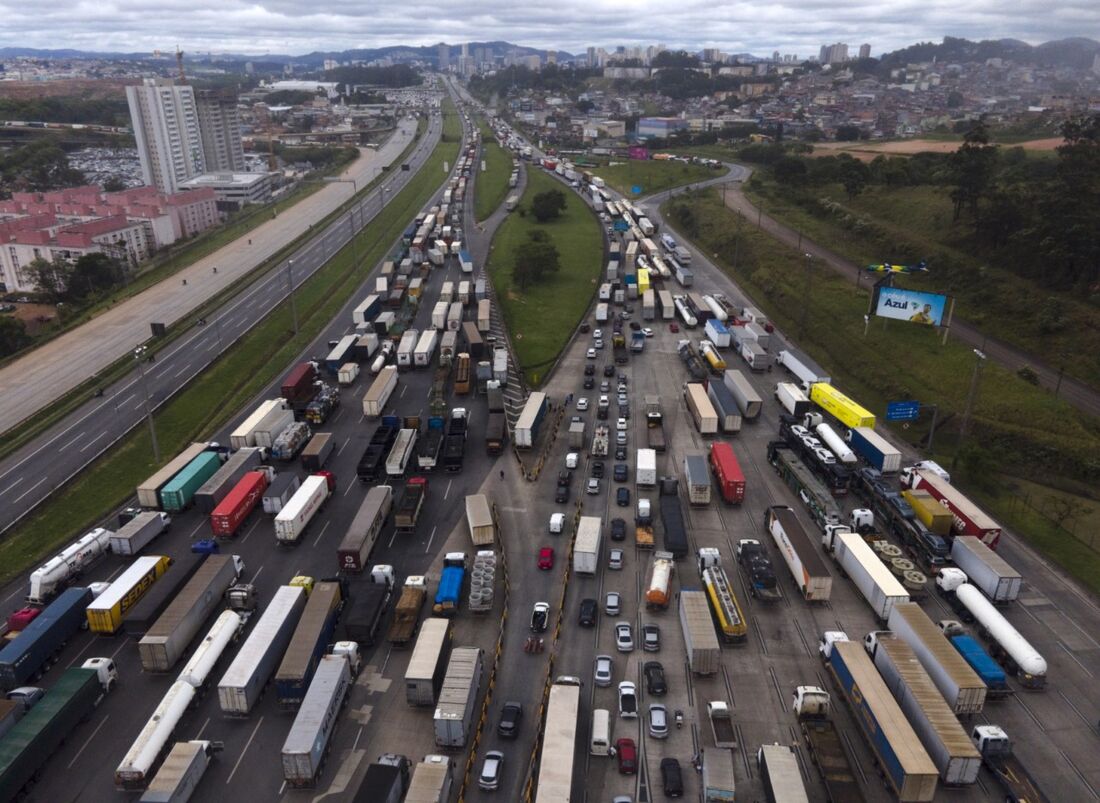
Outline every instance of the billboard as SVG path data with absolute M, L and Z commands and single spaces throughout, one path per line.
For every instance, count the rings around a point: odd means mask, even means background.
M 628 152 L 629 158 L 635 160 L 647 160 L 649 156 L 648 148 L 644 146 L 631 146 Z
M 882 317 L 935 326 L 941 325 L 945 312 L 947 296 L 943 295 L 893 287 L 881 287 L 876 291 L 875 314 Z

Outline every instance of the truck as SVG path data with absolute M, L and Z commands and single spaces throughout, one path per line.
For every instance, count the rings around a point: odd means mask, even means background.
M 405 427 L 400 429 L 385 461 L 385 471 L 388 478 L 394 480 L 404 477 L 409 465 L 413 458 L 418 437 L 418 428 Z
M 413 357 L 416 345 L 420 336 L 420 331 L 414 328 L 409 328 L 403 333 L 397 347 L 396 356 L 396 367 L 399 371 L 411 369 L 413 365 Z
M 377 761 L 368 765 L 366 773 L 355 797 L 352 803 L 401 803 L 409 786 L 410 762 L 403 754 L 383 754 L 378 757 Z
M 348 658 L 343 655 L 326 655 L 321 659 L 281 751 L 283 776 L 288 785 L 296 788 L 311 787 L 315 785 L 329 751 L 329 743 L 340 719 L 338 714 L 344 704 L 353 681 Z
M 731 335 L 724 322 L 717 317 L 706 322 L 704 326 L 704 331 L 707 338 L 717 348 L 729 348 L 731 343 Z M 722 315 L 727 315 L 723 310 Z
M 266 443 L 259 443 L 261 432 L 266 440 L 272 431 L 277 435 L 280 430 L 294 420 L 294 412 L 284 398 L 265 400 L 230 435 L 230 446 L 234 449 L 259 446 L 270 446 L 270 440 Z
M 111 551 L 116 554 L 130 556 L 135 555 L 139 552 L 155 538 L 168 530 L 171 520 L 167 514 L 155 511 L 145 511 L 140 513 L 124 525 L 110 537 L 109 542 Z
M 1005 604 L 1016 600 L 1019 596 L 1022 585 L 1022 576 L 978 537 L 960 535 L 953 539 L 951 545 L 951 557 L 956 566 L 965 573 L 970 583 L 981 590 L 993 604 Z
M 653 553 L 653 560 L 650 568 L 645 595 L 646 609 L 651 610 L 667 610 L 672 595 L 671 580 L 674 569 L 674 556 L 670 553 L 658 550 Z
M 646 337 L 644 333 L 640 331 L 632 331 L 630 337 L 630 342 L 629 347 L 631 352 L 639 353 L 644 351 L 646 342 Z
M 674 492 L 667 494 L 661 494 L 659 498 L 659 504 L 661 519 L 664 530 L 664 544 L 666 551 L 670 552 L 678 559 L 684 557 L 689 553 L 686 528 L 684 524 L 683 515 L 678 495 Z
M 136 491 L 139 505 L 144 508 L 155 509 L 160 507 L 160 501 L 159 492 L 167 483 L 197 457 L 209 448 L 207 443 L 196 443 L 191 444 L 183 451 L 144 482 L 137 486 Z M 277 399 L 269 403 L 276 407 L 281 406 L 281 402 Z
M 276 515 L 274 521 L 274 528 L 277 543 L 281 545 L 295 545 L 299 542 L 304 531 L 331 494 L 328 478 L 320 475 L 309 475 L 287 503 Z
M 827 602 L 831 597 L 832 577 L 821 557 L 790 507 L 786 506 L 771 506 L 766 511 L 764 524 L 784 560 L 801 595 L 808 602 Z
M 900 470 L 901 458 L 901 453 L 873 429 L 865 427 L 852 427 L 847 434 L 847 440 L 852 450 L 858 454 L 864 461 L 884 475 L 895 474 Z
M 452 652 L 436 704 L 433 720 L 436 745 L 445 749 L 465 748 L 474 724 L 474 716 L 483 673 L 483 657 L 481 648 L 471 647 L 457 647 Z
M 477 301 L 477 327 L 480 333 L 489 333 L 491 326 L 491 318 L 492 302 L 487 298 Z
M 334 375 L 338 372 L 340 366 L 346 362 L 351 357 L 356 345 L 359 335 L 357 334 L 351 334 L 343 336 L 339 339 L 327 355 L 324 362 L 324 366 L 327 371 Z
M 402 588 L 401 594 L 395 606 L 393 620 L 386 636 L 387 642 L 397 647 L 407 646 L 417 631 L 420 613 L 427 595 L 427 578 L 423 575 L 411 575 L 406 578 Z
M 601 543 L 602 539 L 602 519 L 594 516 L 582 516 L 579 521 L 573 547 L 573 571 L 578 574 L 594 575 L 598 569 Z
M 690 382 L 684 384 L 684 397 L 697 429 L 704 437 L 717 435 L 718 429 L 718 416 L 707 395 L 706 391 L 701 383 Z
M 336 441 L 331 432 L 315 432 L 301 453 L 301 462 L 303 467 L 307 472 L 314 473 L 322 470 L 334 451 Z
M 126 635 L 140 638 L 149 630 L 206 559 L 206 554 L 188 552 L 173 560 L 165 573 L 126 614 L 121 629 Z
M 220 747 L 215 742 L 201 740 L 193 740 L 174 744 L 161 766 L 141 797 L 138 803 L 186 803 L 194 793 L 200 783 L 212 756 Z
M 889 631 L 873 631 L 864 638 L 864 646 L 937 769 L 943 784 L 949 786 L 961 786 L 975 783 L 981 766 L 980 755 L 969 740 L 967 734 L 909 645 Z
M 379 626 L 389 608 L 394 582 L 394 571 L 392 566 L 384 564 L 374 566 L 370 573 L 370 582 L 357 584 L 350 598 L 346 603 L 346 609 L 342 616 L 344 629 L 347 639 L 367 646 L 375 646 Z
M 495 524 L 487 496 L 483 494 L 466 495 L 465 502 L 466 521 L 470 532 L 471 540 L 475 548 L 482 547 L 491 547 L 495 541 Z
M 728 504 L 741 504 L 744 498 L 745 490 L 745 479 L 744 474 L 738 462 L 732 446 L 728 443 L 719 441 L 712 444 L 709 457 L 710 467 L 717 482 L 721 498 Z
M 875 416 L 827 382 L 819 381 L 812 384 L 809 389 L 810 400 L 823 410 L 848 428 L 863 427 L 873 429 L 875 424 Z
M 514 441 L 517 448 L 532 449 L 538 436 L 540 425 L 547 411 L 548 402 L 546 394 L 542 392 L 536 391 L 531 393 L 526 402 L 518 420 L 513 429 Z
M 395 529 L 400 532 L 414 532 L 421 511 L 428 494 L 428 479 L 421 477 L 413 477 L 407 481 L 397 504 L 394 515 Z
M 214 509 L 210 515 L 210 523 L 212 532 L 216 537 L 229 538 L 234 536 L 255 508 L 260 504 L 268 488 L 271 471 L 272 470 L 248 471 Z
M 214 623 L 200 642 L 178 676 L 178 680 L 185 682 L 198 691 L 204 690 L 212 672 L 229 647 L 240 636 L 246 617 L 236 610 L 225 610 L 216 618 Z
M 461 471 L 463 465 L 466 441 L 468 432 L 468 418 L 466 408 L 457 407 L 452 409 L 447 421 L 443 446 L 443 466 L 447 472 L 456 472 Z
M 849 641 L 843 632 L 827 631 L 822 637 L 819 650 L 832 679 L 840 690 L 890 787 L 902 803 L 930 803 L 934 798 L 938 780 L 938 771 L 877 670 L 872 660 L 860 644 Z
M 647 430 L 647 446 L 655 452 L 665 452 L 666 444 L 663 428 L 663 415 L 661 410 L 659 396 L 654 394 L 644 395 L 644 402 Z
M 742 339 L 739 349 L 740 356 L 752 372 L 764 372 L 767 368 L 769 364 L 769 357 L 766 351 L 756 340 Z
M 715 747 L 722 749 L 736 749 L 738 745 L 736 732 L 731 711 L 726 701 L 708 701 L 706 707 L 708 719 Z
M 807 803 L 808 799 L 802 779 L 798 761 L 792 749 L 785 745 L 774 743 L 761 745 L 757 750 L 756 761 L 766 799 L 775 803 Z
M 1010 695 L 1014 692 L 1008 684 L 1006 674 L 999 664 L 990 656 L 977 640 L 966 633 L 961 623 L 953 620 L 942 620 L 936 624 L 952 646 L 986 686 L 986 700 L 1000 700 Z
M 104 528 L 95 528 L 78 539 L 31 573 L 28 593 L 24 600 L 33 605 L 42 605 L 79 578 L 84 571 L 100 559 L 109 549 L 110 538 L 114 533 Z
M 322 581 L 315 584 L 309 595 L 281 663 L 275 674 L 275 688 L 279 705 L 285 709 L 295 709 L 302 703 L 318 665 L 333 639 L 337 620 L 343 608 L 346 596 L 346 589 L 341 582 Z
M 239 580 L 245 568 L 243 560 L 237 555 L 210 555 L 196 571 L 191 578 L 139 642 L 138 649 L 143 670 L 149 672 L 166 672 L 171 670 L 183 655 L 201 627 L 219 606 L 226 591 Z
M 720 646 L 712 623 L 710 611 L 705 592 L 699 589 L 682 588 L 679 595 L 679 617 L 686 648 L 689 668 L 693 674 L 703 676 L 716 674 L 719 670 Z
M 1044 794 L 1031 774 L 1013 752 L 1013 746 L 1007 734 L 1001 727 L 994 725 L 979 725 L 972 727 L 971 740 L 981 755 L 982 760 L 1003 790 L 1005 803 L 1049 803 L 1049 798 Z
M 386 484 L 370 488 L 337 549 L 338 571 L 358 574 L 366 569 L 369 557 L 385 524 L 392 506 L 393 493 L 391 487 Z
M 699 341 L 699 353 L 707 365 L 711 373 L 715 376 L 721 376 L 727 368 L 727 364 L 711 341 L 703 339 Z
M 5 692 L 28 683 L 53 662 L 69 639 L 80 631 L 86 621 L 85 609 L 93 597 L 91 589 L 80 587 L 70 587 L 59 595 L 10 641 L 0 651 L 0 689 Z
M 66 740 L 76 735 L 79 725 L 90 718 L 118 677 L 113 659 L 96 657 L 86 660 L 82 666 L 66 669 L 38 703 L 15 724 L 0 741 L 0 800 L 17 800 L 48 762 L 52 755 Z
M 424 621 L 410 657 L 404 676 L 407 703 L 411 706 L 434 706 L 441 686 L 451 650 L 451 623 L 447 619 L 431 617 Z
M 822 539 L 826 551 L 850 578 L 872 609 L 879 622 L 886 622 L 894 605 L 899 602 L 910 602 L 910 595 L 901 584 L 860 535 L 847 530 L 842 524 L 828 527 Z
M 719 429 L 726 433 L 736 433 L 740 431 L 742 424 L 742 417 L 740 409 L 733 395 L 723 382 L 712 380 L 707 382 L 707 395 L 718 417 Z
M 400 420 L 395 416 L 384 416 L 382 421 L 372 434 L 367 447 L 357 464 L 356 470 L 357 476 L 361 482 L 373 482 L 384 470 L 385 461 L 397 437 L 400 427 Z
M 434 329 L 441 330 L 446 329 L 446 321 L 450 301 L 441 300 L 434 305 L 431 316 L 431 325 Z
M 263 513 L 277 514 L 286 504 L 300 486 L 301 480 L 297 474 L 290 472 L 286 472 L 276 475 L 262 495 Z
M 855 454 L 848 446 L 844 439 L 827 423 L 820 423 L 811 427 L 825 445 L 836 457 L 837 462 L 850 467 L 858 461 Z
M 683 461 L 683 468 L 688 501 L 692 505 L 702 506 L 709 505 L 711 498 L 711 481 L 706 458 L 702 453 L 694 452 L 687 452 Z
M 304 422 L 294 422 L 285 428 L 275 439 L 271 448 L 271 457 L 278 460 L 291 461 L 296 457 L 311 437 L 312 432 L 308 424 Z
M 421 334 L 414 349 L 413 360 L 414 367 L 426 367 L 430 365 L 436 348 L 437 347 L 439 338 L 437 329 L 426 329 Z
M 609 430 L 607 426 L 602 424 L 597 424 L 594 428 L 593 440 L 590 452 L 590 456 L 594 458 L 599 458 L 606 457 L 608 453 L 608 438 Z
M 285 376 L 281 384 L 280 393 L 292 409 L 302 409 L 313 398 L 315 391 L 314 382 L 318 379 L 316 365 L 312 362 L 307 361 L 298 364 Z
M 446 803 L 450 800 L 453 789 L 454 763 L 452 759 L 442 755 L 429 754 L 424 756 L 424 760 L 415 766 L 404 803 Z M 373 797 L 364 803 L 374 803 Z
M 307 593 L 303 587 L 285 585 L 279 587 L 247 639 L 218 683 L 219 706 L 224 715 L 234 717 L 247 716 L 258 700 L 286 650 L 305 605 Z
M 774 602 L 782 598 L 772 563 L 764 545 L 756 539 L 739 539 L 735 549 L 735 557 L 746 574 L 751 597 L 766 602 Z M 702 561 L 704 550 L 700 548 L 699 557 Z M 714 561 L 718 561 L 717 550 L 714 551 Z
M 455 331 L 459 330 L 462 326 L 464 314 L 463 305 L 460 301 L 454 301 L 449 305 L 447 319 L 447 329 Z
M 831 717 L 831 698 L 827 692 L 816 686 L 797 686 L 794 692 L 792 708 L 799 723 L 811 761 L 816 765 L 823 781 L 827 799 L 833 803 L 860 803 L 864 798 L 854 773 L 851 761 L 838 729 Z
M 1023 637 L 976 587 L 968 583 L 963 583 L 953 590 L 954 598 L 962 609 L 981 625 L 981 632 L 990 643 L 992 656 L 1026 688 L 1036 690 L 1044 688 L 1047 680 L 1047 663 L 1038 651 Z
M 692 382 L 698 383 L 703 381 L 707 376 L 707 371 L 702 359 L 688 340 L 680 340 L 677 348 L 677 352 L 688 371 Z
M 810 401 L 800 389 L 792 383 L 779 382 L 776 386 L 774 393 L 774 397 L 781 407 L 786 413 L 799 419 L 803 418 L 810 408 Z
M 170 513 L 180 512 L 191 506 L 195 493 L 222 465 L 221 457 L 217 452 L 206 451 L 190 462 L 187 466 L 164 485 L 159 492 L 160 504 L 163 510 Z
M 502 453 L 507 440 L 506 418 L 503 412 L 491 412 L 488 416 L 486 427 L 485 442 L 487 455 L 498 455 Z
M 809 392 L 810 387 L 816 383 L 828 383 L 832 381 L 830 376 L 824 372 L 822 368 L 802 352 L 792 349 L 784 349 L 779 351 L 776 357 L 776 363 L 781 366 L 796 380 L 796 384 L 805 392 Z
M 736 596 L 733 586 L 721 564 L 718 549 L 702 548 L 697 552 L 697 565 L 718 636 L 721 641 L 734 644 L 743 643 L 747 635 L 747 623 Z
M 433 471 L 438 465 L 444 437 L 444 418 L 440 416 L 432 416 L 428 418 L 427 427 L 423 435 L 419 440 L 417 450 L 417 468 L 422 471 Z
M 171 562 L 167 556 L 145 556 L 137 559 L 101 594 L 87 606 L 86 611 L 89 627 L 93 632 L 111 636 L 118 631 L 122 624 L 122 620 L 161 576 L 166 572 Z
M 723 384 L 732 396 L 741 413 L 743 420 L 753 420 L 759 417 L 762 406 L 762 399 L 749 382 L 740 371 L 731 369 L 724 372 L 723 377 Z
M 461 552 L 450 552 L 445 554 L 439 585 L 434 599 L 433 612 L 437 615 L 445 617 L 453 617 L 457 612 L 467 566 L 467 556 Z
M 935 534 L 945 538 L 950 536 L 954 521 L 954 517 L 948 509 L 927 491 L 903 489 L 900 496 L 908 503 L 915 517 L 926 529 Z
M 368 417 L 377 417 L 381 416 L 387 402 L 398 384 L 398 370 L 396 366 L 389 365 L 382 367 L 363 398 L 363 414 Z
M 579 450 L 583 449 L 587 436 L 587 428 L 584 420 L 579 420 L 570 422 L 568 430 L 568 445 L 571 450 Z
M 196 689 L 184 681 L 176 681 L 168 689 L 116 769 L 114 779 L 118 789 L 140 789 L 145 785 L 154 766 L 166 748 L 177 726 L 196 695 Z
M 657 484 L 656 451 L 651 448 L 643 448 L 637 450 L 635 476 L 636 485 L 640 488 L 653 487 Z
M 711 750 L 703 748 L 700 752 L 700 758 L 702 766 L 702 797 L 703 803 L 733 803 L 735 799 L 735 775 L 732 752 L 721 749 Z
M 316 395 L 305 408 L 304 417 L 306 422 L 316 425 L 322 425 L 340 404 L 341 399 L 339 386 L 331 386 L 322 382 Z

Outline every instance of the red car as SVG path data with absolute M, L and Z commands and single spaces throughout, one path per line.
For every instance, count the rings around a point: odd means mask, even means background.
M 629 775 L 636 774 L 637 766 L 637 755 L 636 746 L 634 740 L 629 738 L 621 738 L 616 741 L 615 745 L 618 763 L 618 770 L 620 774 Z
M 679 333 L 679 325 L 674 322 L 669 324 L 669 331 L 673 333 Z
M 554 551 L 553 547 L 547 546 L 539 549 L 537 565 L 540 570 L 552 570 L 554 563 Z

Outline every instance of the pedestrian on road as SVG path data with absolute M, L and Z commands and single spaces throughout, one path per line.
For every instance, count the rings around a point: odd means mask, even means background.
M 182 279 L 182 285 L 186 286 L 188 284 L 187 279 Z
M 250 245 L 252 244 L 252 240 L 250 238 L 248 241 L 249 246 Z
M 216 274 L 217 274 L 218 271 L 216 266 L 214 266 L 213 269 L 213 273 Z
M 502 468 L 500 471 L 500 478 L 503 479 L 504 477 L 504 471 Z

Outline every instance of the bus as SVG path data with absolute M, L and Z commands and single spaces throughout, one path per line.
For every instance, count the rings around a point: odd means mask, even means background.
M 569 677 L 559 677 L 550 688 L 536 792 L 535 803 L 569 803 L 571 799 L 572 779 L 580 701 L 580 679 Z

